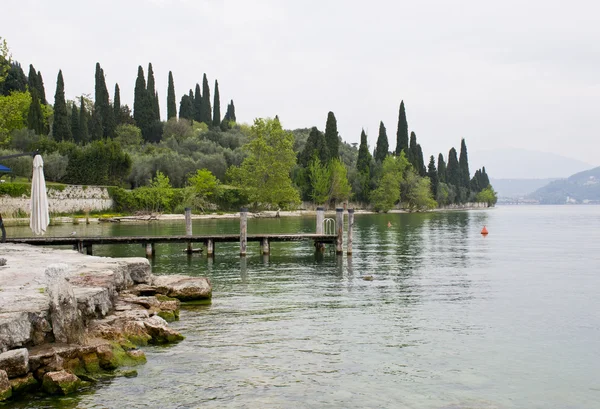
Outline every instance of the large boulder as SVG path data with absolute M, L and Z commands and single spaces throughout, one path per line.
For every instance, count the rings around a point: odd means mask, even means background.
M 0 402 L 6 400 L 12 396 L 12 386 L 10 382 L 9 381 L 6 371 L 0 369 Z
M 50 313 L 53 333 L 57 342 L 66 343 L 82 343 L 84 338 L 84 328 L 82 315 L 78 307 L 78 303 L 71 285 L 66 279 L 70 272 L 69 266 L 65 264 L 49 265 L 45 272 L 47 283 L 48 294 L 50 298 Z
M 152 338 L 151 342 L 157 344 L 163 344 L 181 341 L 185 338 L 182 335 L 168 327 L 167 322 L 162 318 L 158 316 L 153 316 L 144 321 L 144 325 L 146 328 L 147 332 Z
M 10 379 L 10 381 L 12 388 L 13 395 L 20 395 L 36 389 L 38 385 L 37 381 L 34 377 L 32 373 L 28 373 L 26 376 Z
M 212 287 L 209 279 L 205 277 L 193 277 L 181 275 L 166 275 L 162 276 L 156 276 L 153 283 L 157 293 L 165 295 L 169 297 L 176 298 L 182 301 L 203 300 L 210 299 L 212 296 Z
M 4 370 L 7 374 L 9 378 L 13 378 L 27 374 L 29 371 L 29 354 L 27 348 L 22 348 L 5 352 L 0 355 L 0 369 Z
M 51 394 L 58 394 L 67 395 L 76 391 L 82 385 L 82 381 L 75 375 L 63 370 L 62 371 L 48 372 L 44 375 L 42 382 L 42 387 L 45 392 Z

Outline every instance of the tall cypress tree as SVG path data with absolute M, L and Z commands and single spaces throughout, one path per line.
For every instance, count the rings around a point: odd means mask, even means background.
M 122 120 L 121 105 L 120 96 L 120 89 L 118 83 L 116 83 L 115 86 L 114 96 L 113 109 L 113 115 L 115 119 L 115 123 L 116 125 L 120 125 L 123 121 Z
M 40 103 L 46 105 L 48 104 L 46 97 L 42 74 L 40 71 L 37 71 L 37 77 L 36 75 L 37 84 L 37 88 L 39 93 Z
M 71 131 L 73 139 L 77 144 L 81 141 L 80 134 L 80 127 L 79 122 L 80 116 L 79 111 L 77 107 L 75 102 L 72 103 L 71 114 Z
M 168 81 L 167 104 L 167 120 L 177 117 L 176 98 L 175 93 L 173 76 L 171 71 L 169 71 Z
M 431 190 L 433 195 L 434 200 L 435 199 L 437 195 L 438 179 L 438 173 L 435 164 L 435 159 L 433 155 L 431 155 L 427 170 L 427 176 L 429 177 L 430 181 Z
M 34 131 L 38 135 L 43 135 L 45 132 L 45 128 L 43 114 L 39 98 L 37 89 L 33 88 L 31 91 L 32 101 L 29 108 L 27 122 L 28 128 Z
M 235 108 L 233 100 L 231 100 L 229 105 L 228 108 L 228 117 L 229 121 L 237 122 L 236 121 L 236 117 Z
M 95 77 L 96 81 L 95 86 L 95 97 L 94 110 L 102 126 L 103 133 L 103 137 L 108 138 L 114 138 L 115 134 L 115 121 L 114 110 L 109 101 L 109 96 L 106 84 L 104 73 L 98 62 L 96 65 L 96 72 Z
M 218 81 L 216 79 L 215 82 L 214 100 L 213 107 L 213 121 L 212 125 L 216 128 L 220 126 L 221 121 L 220 106 L 220 98 L 218 85 Z
M 443 156 L 441 152 L 438 156 L 438 181 L 444 183 L 446 183 L 446 172 L 447 174 L 446 164 Z
M 71 139 L 71 131 L 68 116 L 64 90 L 64 82 L 62 72 L 62 70 L 59 70 L 55 95 L 54 108 L 54 118 L 52 130 L 53 138 L 58 141 L 69 140 Z
M 386 129 L 382 121 L 381 120 L 380 124 L 378 137 L 374 153 L 374 158 L 377 162 L 382 163 L 388 153 L 389 149 L 389 145 L 387 136 Z
M 138 72 L 134 92 L 133 116 L 137 126 L 141 129 L 143 125 L 143 122 L 148 118 L 145 118 L 146 113 L 144 112 L 145 108 L 144 103 L 145 105 L 146 84 L 144 76 L 143 68 L 140 66 L 138 66 Z
M 483 189 L 487 188 L 490 184 L 490 181 L 488 175 L 487 175 L 485 167 L 482 167 L 481 174 L 481 175 L 480 187 Z
M 404 150 L 406 157 L 408 158 L 410 157 L 409 150 L 409 145 L 408 126 L 406 116 L 405 105 L 402 99 L 399 110 L 399 115 L 397 133 L 397 143 L 395 153 L 397 156 L 401 154 L 399 153 Z
M 160 121 L 160 113 L 158 97 L 156 90 L 154 77 L 152 65 L 153 64 L 149 63 L 148 70 L 147 93 L 150 103 L 152 119 L 152 122 Z
M 418 151 L 416 135 L 414 132 L 411 132 L 410 137 L 410 141 L 408 150 L 407 154 L 407 158 L 409 162 L 417 172 L 419 172 L 418 153 Z
M 210 126 L 212 122 L 212 112 L 210 98 L 210 91 L 208 81 L 205 73 L 203 76 L 202 99 L 202 115 L 201 117 L 203 122 Z
M 80 98 L 80 108 L 79 112 L 80 116 L 79 123 L 79 130 L 78 134 L 81 143 L 85 143 L 89 141 L 88 120 L 88 113 L 86 112 L 85 103 L 82 95 Z
M 189 95 L 188 94 L 184 94 L 181 99 L 180 104 L 179 113 L 179 117 L 180 119 L 184 119 L 193 120 L 193 103 Z
M 461 146 L 459 160 L 459 164 L 461 175 L 461 182 L 460 186 L 464 187 L 468 189 L 470 185 L 470 174 L 468 162 L 468 157 L 466 143 L 464 137 L 461 141 Z
M 195 87 L 195 94 L 190 96 L 192 100 L 193 117 L 189 119 L 193 119 L 197 122 L 203 122 L 203 100 L 200 89 L 200 85 L 197 83 Z
M 330 111 L 328 114 L 326 123 L 325 132 L 325 139 L 328 149 L 329 159 L 335 159 L 339 157 L 339 135 L 337 129 L 337 121 L 333 112 Z M 364 129 L 363 132 L 364 135 Z
M 357 162 L 357 171 L 360 173 L 366 173 L 370 172 L 370 168 L 372 157 L 368 149 L 367 136 L 363 129 L 361 133 L 361 141 L 359 147 Z
M 31 63 L 29 67 L 28 78 L 28 87 L 30 92 L 31 92 L 35 89 L 36 91 L 38 86 L 37 78 L 37 74 L 35 69 Z M 38 97 L 39 99 L 39 94 Z
M 450 149 L 449 154 L 447 167 L 446 176 L 447 183 L 453 185 L 458 188 L 461 182 L 461 173 L 457 155 L 455 148 L 454 147 Z
M 103 130 L 101 117 L 98 110 L 94 108 L 92 112 L 91 118 L 89 126 L 90 132 L 90 139 L 94 141 L 101 140 L 103 137 Z
M 323 164 L 327 163 L 328 158 L 327 147 L 325 140 L 324 134 L 315 127 L 314 126 L 311 130 L 303 151 L 299 155 L 298 160 L 298 164 L 303 167 L 307 167 L 315 154 Z
M 424 162 L 424 157 L 421 146 L 420 144 L 417 144 L 417 159 L 416 157 L 417 168 L 419 175 L 423 177 L 426 176 L 427 172 Z

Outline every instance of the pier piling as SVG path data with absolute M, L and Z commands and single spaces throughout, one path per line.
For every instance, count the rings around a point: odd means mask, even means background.
M 322 207 L 317 207 L 316 214 L 316 234 L 323 234 L 324 214 L 324 208 Z
M 185 216 L 186 230 L 186 234 L 187 236 L 191 236 L 193 235 L 192 230 L 191 208 L 185 208 Z M 186 250 L 189 255 L 193 252 L 192 246 L 192 242 L 190 241 L 191 242 L 187 242 L 187 248 Z
M 247 252 L 247 217 L 248 209 L 243 207 L 240 211 L 240 256 L 245 257 Z
M 336 254 L 343 254 L 343 208 L 336 208 L 336 233 L 337 237 L 336 242 Z
M 207 255 L 210 258 L 214 256 L 214 240 L 212 239 L 207 239 L 206 243 Z
M 347 255 L 352 255 L 353 230 L 354 218 L 354 209 L 348 209 L 348 218 L 347 249 Z

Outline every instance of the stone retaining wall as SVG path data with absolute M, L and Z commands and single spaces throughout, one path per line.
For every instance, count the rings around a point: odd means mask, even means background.
M 47 189 L 48 195 L 49 211 L 52 213 L 74 213 L 90 211 L 104 211 L 112 209 L 113 201 L 110 197 L 107 188 L 94 186 L 84 186 L 68 185 L 62 190 L 51 188 Z M 20 197 L 0 196 L 0 211 L 4 217 L 8 217 L 23 213 L 30 214 L 30 198 L 25 196 Z

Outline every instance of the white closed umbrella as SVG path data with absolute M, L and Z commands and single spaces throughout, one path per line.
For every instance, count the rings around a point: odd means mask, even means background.
M 42 235 L 44 234 L 49 223 L 49 215 L 47 194 L 43 168 L 43 161 L 41 155 L 36 155 L 33 160 L 33 171 L 31 197 L 31 206 L 30 227 L 35 235 Z

